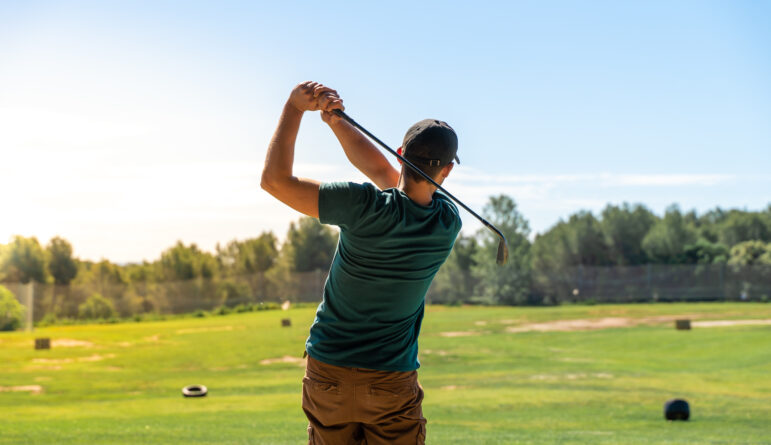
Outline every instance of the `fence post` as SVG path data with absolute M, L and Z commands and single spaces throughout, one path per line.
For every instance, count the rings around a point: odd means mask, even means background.
M 654 296 L 653 294 L 652 281 L 652 267 L 650 263 L 649 262 L 646 266 L 646 274 L 648 291 L 649 297 L 649 301 L 652 301 Z
M 27 306 L 26 317 L 26 332 L 33 332 L 33 328 L 34 296 L 34 282 L 30 281 L 25 287 L 26 299 Z
M 724 279 L 726 263 L 721 263 L 721 265 L 719 273 L 719 280 L 720 296 L 722 300 L 725 300 L 725 294 Z

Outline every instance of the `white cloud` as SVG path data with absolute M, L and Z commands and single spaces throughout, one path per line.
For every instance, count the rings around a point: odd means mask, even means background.
M 497 175 L 491 175 L 472 168 L 466 168 L 462 171 L 454 171 L 451 177 L 464 183 L 511 184 L 534 184 L 561 185 L 583 183 L 592 183 L 607 187 L 630 186 L 646 186 L 650 187 L 671 186 L 712 186 L 735 180 L 737 176 L 726 174 L 693 174 L 685 173 L 661 174 L 594 173 L 584 174 L 557 174 Z

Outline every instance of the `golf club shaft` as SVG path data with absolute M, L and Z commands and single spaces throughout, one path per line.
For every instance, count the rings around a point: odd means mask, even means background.
M 404 157 L 383 142 L 367 130 L 360 125 L 344 112 L 338 109 L 334 109 L 333 112 L 363 133 L 376 142 L 432 184 L 484 224 L 488 228 L 496 234 L 499 238 L 505 242 L 505 237 L 498 229 L 471 209 L 438 184 L 429 176 Z

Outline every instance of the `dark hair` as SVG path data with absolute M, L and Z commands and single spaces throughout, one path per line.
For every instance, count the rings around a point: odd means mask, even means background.
M 432 179 L 436 179 L 436 177 L 441 171 L 445 167 L 436 165 L 434 166 L 421 165 L 413 163 L 418 167 Z M 410 167 L 406 165 L 403 165 L 404 173 L 405 178 L 418 182 L 422 181 L 427 182 L 425 178 L 415 171 Z

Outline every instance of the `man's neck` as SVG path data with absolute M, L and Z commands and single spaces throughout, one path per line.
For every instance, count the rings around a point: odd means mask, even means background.
M 436 187 L 426 181 L 415 181 L 409 180 L 402 174 L 399 179 L 397 189 L 402 191 L 414 202 L 423 206 L 427 206 L 431 204 Z

